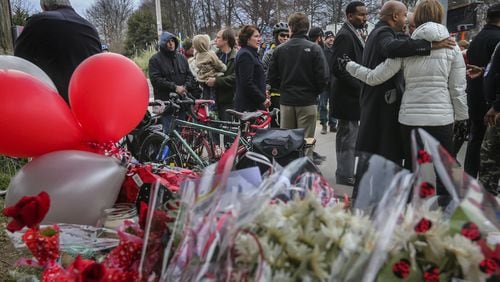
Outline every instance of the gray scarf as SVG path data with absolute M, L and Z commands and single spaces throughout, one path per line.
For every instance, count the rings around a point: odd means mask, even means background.
M 345 21 L 346 24 L 356 36 L 360 42 L 363 48 L 365 47 L 365 43 L 363 39 L 357 30 L 349 21 Z

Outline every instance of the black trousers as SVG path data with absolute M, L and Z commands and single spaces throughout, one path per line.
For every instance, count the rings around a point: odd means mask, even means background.
M 471 127 L 470 128 L 470 137 L 469 141 L 467 145 L 467 149 L 464 164 L 464 170 L 470 175 L 475 178 L 477 177 L 479 171 L 480 159 L 480 153 L 481 147 L 484 137 L 486 131 L 486 127 L 484 124 L 483 120 L 470 120 Z
M 411 140 L 411 130 L 419 128 L 423 129 L 432 136 L 452 155 L 454 146 L 453 145 L 453 124 L 446 125 L 442 126 L 409 126 L 401 124 L 401 133 L 403 142 L 403 146 L 405 162 L 404 168 L 412 170 Z M 438 178 L 436 190 L 437 195 L 447 195 L 449 194 L 441 183 Z

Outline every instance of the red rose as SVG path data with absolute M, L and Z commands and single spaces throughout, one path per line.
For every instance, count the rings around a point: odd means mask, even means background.
M 59 256 L 59 228 L 56 224 L 55 226 L 45 228 L 40 230 L 30 228 L 23 234 L 22 239 L 26 245 L 33 255 L 41 265 L 45 265 L 50 262 L 54 262 Z
M 430 163 L 432 160 L 431 156 L 428 153 L 428 152 L 423 149 L 422 149 L 418 151 L 417 156 L 417 162 L 420 164 L 426 163 Z
M 103 280 L 106 274 L 106 269 L 104 265 L 99 263 L 93 263 L 88 266 L 84 270 L 81 275 L 81 281 L 84 282 L 99 282 Z
M 436 194 L 436 190 L 434 186 L 428 182 L 422 182 L 420 186 L 420 189 L 419 194 L 420 198 L 426 198 L 432 196 L 433 196 Z
M 422 218 L 417 224 L 414 229 L 416 233 L 424 233 L 428 231 L 432 226 L 432 222 L 429 220 L 425 218 Z
M 395 276 L 399 277 L 397 278 L 406 279 L 410 274 L 410 263 L 409 261 L 405 259 L 401 259 L 401 260 L 393 265 L 392 270 Z
M 166 211 L 159 210 L 155 210 L 153 216 L 151 224 L 151 232 L 157 232 L 163 234 L 168 230 L 168 222 L 174 222 L 175 218 L 169 216 Z M 142 202 L 140 203 L 139 220 L 139 224 L 142 229 L 145 230 L 147 215 L 149 207 L 146 203 Z
M 427 282 L 439 282 L 439 274 L 440 276 L 439 268 L 435 266 L 433 267 L 424 272 L 424 281 Z
M 479 266 L 481 271 L 482 271 L 487 274 L 491 274 L 495 272 L 496 271 L 498 266 L 496 261 L 493 259 L 489 258 L 482 260 Z
M 43 220 L 49 209 L 50 205 L 50 199 L 49 195 L 45 192 L 41 192 L 36 196 L 25 196 L 22 198 L 14 205 L 3 209 L 3 214 L 7 217 L 11 217 L 14 219 L 7 225 L 7 229 L 11 232 L 19 231 L 26 226 L 30 228 L 33 228 L 39 225 L 39 223 Z
M 479 229 L 477 225 L 475 223 L 471 222 L 466 222 L 462 227 L 461 231 L 461 235 L 471 240 L 472 241 L 477 241 L 481 238 L 481 234 Z

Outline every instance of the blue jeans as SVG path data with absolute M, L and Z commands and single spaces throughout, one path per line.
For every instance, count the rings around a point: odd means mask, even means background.
M 318 109 L 319 107 L 320 123 L 322 125 L 327 125 L 327 121 L 329 125 L 330 126 L 337 126 L 337 120 L 330 115 L 329 116 L 328 106 L 328 102 L 330 94 L 326 89 L 325 91 L 324 91 L 320 94 L 319 98 Z

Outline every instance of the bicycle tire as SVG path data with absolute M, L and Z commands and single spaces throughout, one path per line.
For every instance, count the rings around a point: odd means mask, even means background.
M 140 157 L 139 162 L 160 162 L 179 167 L 181 167 L 182 163 L 179 159 L 175 148 L 172 147 L 170 142 L 164 143 L 165 139 L 163 135 L 156 133 L 150 133 L 144 140 L 141 145 L 140 150 Z M 161 156 L 167 148 L 168 150 L 167 156 Z

